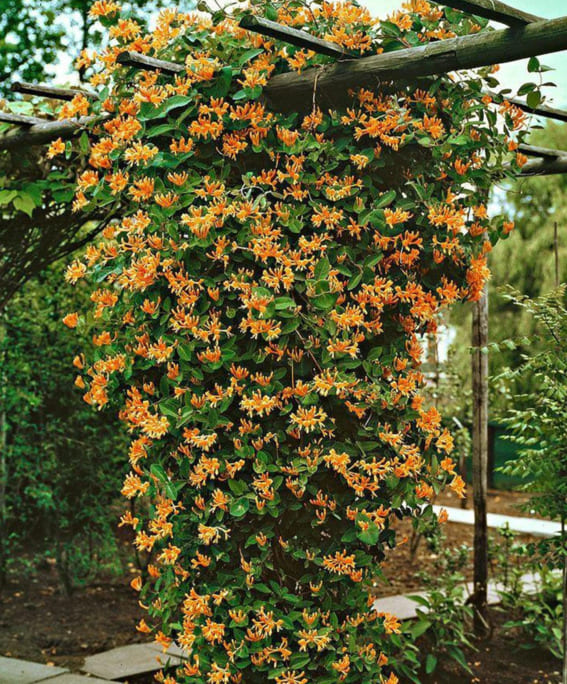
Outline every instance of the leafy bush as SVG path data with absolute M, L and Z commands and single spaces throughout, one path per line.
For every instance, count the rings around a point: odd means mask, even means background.
M 68 288 L 61 288 L 62 266 L 51 268 L 39 281 L 28 283 L 4 312 L 0 323 L 3 333 L 1 343 L 3 435 L 5 467 L 2 480 L 6 495 L 1 528 L 3 571 L 18 564 L 18 551 L 27 555 L 54 556 L 65 588 L 70 591 L 75 583 L 83 581 L 105 565 L 116 566 L 115 526 L 118 520 L 116 497 L 124 471 L 121 455 L 125 442 L 118 427 L 118 421 L 109 414 L 94 414 L 75 392 L 68 392 L 77 372 L 70 364 L 77 351 L 59 323 L 66 307 L 79 305 L 89 298 L 83 287 L 70 294 Z
M 418 617 L 408 628 L 408 633 L 415 639 L 421 637 L 420 660 L 427 675 L 435 671 L 439 662 L 446 658 L 454 660 L 466 671 L 471 673 L 463 652 L 464 647 L 474 648 L 471 641 L 473 609 L 466 603 L 465 577 L 462 572 L 469 560 L 470 548 L 464 545 L 457 549 L 440 548 L 437 570 L 435 574 L 419 573 L 424 587 L 424 593 L 410 597 L 422 607 L 417 612 Z

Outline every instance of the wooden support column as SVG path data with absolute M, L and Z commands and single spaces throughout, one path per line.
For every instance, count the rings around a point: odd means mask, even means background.
M 487 494 L 488 434 L 488 355 L 480 351 L 488 345 L 488 290 L 485 284 L 481 299 L 473 304 L 472 329 L 472 392 L 473 396 L 472 417 L 473 422 L 472 439 L 473 502 L 475 515 L 474 532 L 474 571 L 472 604 L 474 609 L 474 629 L 477 636 L 487 635 L 488 629 L 487 591 L 488 577 L 488 551 L 486 498 Z

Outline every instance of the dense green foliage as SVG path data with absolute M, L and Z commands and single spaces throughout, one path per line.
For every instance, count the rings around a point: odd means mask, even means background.
M 61 324 L 62 311 L 87 299 L 87 295 L 80 287 L 72 292 L 60 285 L 61 268 L 52 268 L 38 280 L 30 283 L 15 297 L 2 316 L 3 343 L 1 347 L 3 432 L 5 469 L 4 478 L 6 500 L 1 521 L 4 567 L 16 549 L 30 558 L 38 554 L 56 557 L 61 579 L 66 589 L 109 562 L 116 550 L 115 537 L 117 514 L 112 510 L 121 482 L 122 460 L 120 453 L 123 448 L 113 415 L 94 414 L 83 401 L 79 392 L 73 391 L 74 371 L 72 364 L 75 348 Z
M 539 345 L 531 354 L 524 355 L 521 364 L 503 375 L 513 380 L 526 373 L 533 377 L 538 386 L 524 396 L 523 406 L 511 409 L 507 422 L 513 432 L 511 439 L 521 447 L 520 457 L 505 468 L 512 474 L 530 478 L 530 482 L 523 487 L 532 494 L 529 506 L 543 516 L 564 521 L 567 517 L 567 399 L 567 358 L 565 354 L 565 346 L 567 342 L 567 310 L 565 306 L 565 288 L 563 286 L 549 294 L 533 299 L 518 295 L 510 296 L 511 300 L 532 318 Z

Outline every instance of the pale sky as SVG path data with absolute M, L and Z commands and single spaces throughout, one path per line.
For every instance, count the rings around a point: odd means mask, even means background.
M 555 83 L 558 87 L 543 89 L 547 98 L 546 103 L 558 107 L 567 107 L 567 50 L 539 58 L 542 64 L 556 69 L 543 74 L 544 82 L 550 81 Z M 508 0 L 508 4 L 525 11 L 549 19 L 562 16 L 567 14 L 567 0 Z M 514 92 L 526 81 L 538 82 L 538 74 L 528 74 L 527 67 L 527 60 L 520 61 L 503 64 L 497 76 L 503 86 L 512 88 Z M 359 0 L 360 4 L 368 7 L 374 16 L 381 18 L 401 7 L 403 0 Z M 75 74 L 70 73 L 72 67 L 70 61 L 66 60 L 58 66 L 56 80 L 60 82 L 72 82 L 76 80 Z

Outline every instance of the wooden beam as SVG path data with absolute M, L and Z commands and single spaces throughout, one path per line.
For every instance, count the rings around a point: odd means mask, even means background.
M 14 92 L 68 101 L 72 100 L 77 94 L 81 94 L 90 99 L 98 99 L 98 95 L 93 92 L 77 88 L 77 89 L 56 87 L 42 84 L 34 84 L 26 82 L 16 81 L 11 86 L 11 90 Z
M 155 71 L 159 71 L 163 73 L 174 75 L 182 72 L 186 70 L 186 66 L 176 63 L 162 60 L 151 57 L 132 51 L 125 51 L 118 54 L 116 61 L 122 65 L 140 69 Z
M 9 112 L 0 112 L 0 123 L 9 123 L 20 126 L 32 126 L 38 124 L 45 123 L 47 120 L 38 117 L 28 116 L 18 114 L 14 114 Z
M 498 93 L 491 91 L 484 91 L 498 102 L 503 101 L 507 101 L 516 106 L 523 111 L 532 114 L 564 122 L 567 122 L 567 111 L 544 105 L 539 105 L 536 107 L 531 107 L 524 101 L 514 97 L 510 97 L 504 94 Z
M 567 154 L 564 155 L 551 160 L 542 158 L 536 159 L 530 161 L 522 167 L 519 177 L 545 176 L 554 175 L 567 174 Z
M 544 20 L 541 17 L 524 12 L 497 0 L 442 0 L 441 4 L 468 13 L 502 23 L 511 27 L 519 27 L 524 26 L 530 23 Z
M 547 159 L 556 159 L 567 156 L 567 150 L 560 150 L 547 148 L 525 144 L 521 143 L 518 147 L 518 151 L 528 156 L 529 156 Z
M 339 107 L 349 102 L 348 90 L 359 87 L 375 88 L 385 81 L 410 81 L 420 77 L 500 63 L 567 49 L 567 17 L 531 23 L 520 29 L 508 29 L 486 32 L 433 42 L 423 46 L 404 49 L 306 70 L 299 74 L 292 72 L 276 75 L 269 82 L 264 92 L 272 108 L 283 112 L 308 111 L 312 108 L 314 99 L 322 107 Z
M 239 24 L 241 28 L 280 40 L 295 46 L 313 51 L 317 53 L 340 59 L 347 57 L 351 57 L 348 52 L 336 44 L 312 35 L 307 32 L 263 18 L 249 15 L 242 18 Z
M 314 101 L 322 107 L 338 107 L 353 101 L 348 94 L 349 89 L 360 87 L 377 88 L 381 82 L 399 79 L 404 81 L 460 69 L 468 69 L 567 49 L 567 16 L 562 18 L 534 23 L 518 30 L 509 29 L 482 33 L 435 42 L 416 48 L 410 48 L 306 70 L 302 74 L 288 73 L 278 75 L 270 80 L 264 91 L 264 95 L 274 110 L 284 112 L 311 111 Z M 74 135 L 80 125 L 77 120 L 53 122 L 33 128 L 31 137 L 20 139 L 17 144 L 41 144 L 57 138 Z M 169 69 L 169 73 L 184 71 L 184 66 L 129 52 L 121 59 L 140 68 Z M 14 135 L 5 135 L 0 140 L 0 149 L 14 146 Z
M 266 19 L 250 15 L 243 18 L 240 22 L 240 27 L 304 48 L 323 54 L 339 58 L 358 58 L 358 56 L 352 55 L 344 51 L 337 45 L 313 36 L 307 32 L 286 26 Z M 507 100 L 525 112 L 561 121 L 567 122 L 567 111 L 541 105 L 532 108 L 525 102 L 519 99 L 507 96 L 491 91 L 486 92 L 498 101 Z M 532 22 L 526 21 L 522 25 Z M 512 8 L 508 8 L 512 11 L 517 12 Z M 501 7 L 508 7 L 502 4 Z M 539 19 L 534 16 L 534 20 Z
M 41 123 L 36 123 L 29 125 L 25 131 L 19 131 L 9 132 L 0 137 L 0 150 L 7 149 L 12 149 L 19 146 L 41 145 L 60 138 L 64 140 L 69 139 L 80 133 L 89 125 L 97 121 L 101 121 L 110 116 L 108 113 L 104 115 L 97 115 L 65 120 L 44 122 L 40 119 Z

